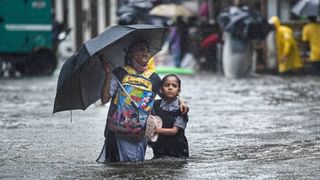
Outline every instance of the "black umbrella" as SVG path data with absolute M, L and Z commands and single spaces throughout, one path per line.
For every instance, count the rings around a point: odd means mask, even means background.
M 120 16 L 123 14 L 128 13 L 132 14 L 140 19 L 145 17 L 148 13 L 148 11 L 128 5 L 122 5 L 117 11 L 117 15 Z
M 117 11 L 117 15 L 120 16 L 123 14 L 128 13 L 132 14 L 139 18 L 139 19 L 143 19 L 148 15 L 148 11 L 153 7 L 153 5 L 151 1 L 139 0 L 131 0 L 126 3 L 120 6 L 120 7 Z
M 301 0 L 292 8 L 292 12 L 297 15 L 300 16 L 319 16 L 320 14 L 320 4 L 319 0 Z
M 143 38 L 149 43 L 151 56 L 160 51 L 165 38 L 166 29 L 164 27 L 142 24 L 136 24 L 138 25 L 118 26 L 112 26 L 96 37 L 84 43 L 77 53 L 70 57 L 63 65 L 59 75 L 56 95 L 53 112 L 76 109 L 85 109 L 100 98 L 104 79 L 105 79 L 105 74 L 101 66 L 101 60 L 106 59 L 112 66 L 114 68 L 124 65 L 124 60 L 125 52 L 130 44 L 137 39 Z
M 234 36 L 239 38 L 248 40 L 249 39 L 265 39 L 267 35 L 271 29 L 271 25 L 268 23 L 267 19 L 262 16 L 259 14 L 244 7 L 241 8 L 233 6 L 221 12 L 218 17 L 218 21 L 224 28 L 224 30 L 228 32 Z

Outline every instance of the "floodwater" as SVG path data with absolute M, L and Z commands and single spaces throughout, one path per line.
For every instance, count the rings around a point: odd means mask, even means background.
M 243 79 L 228 79 L 219 74 L 210 74 L 204 73 L 193 76 L 182 76 L 182 91 L 181 96 L 190 106 L 189 121 L 186 133 L 190 147 L 190 158 L 183 160 L 174 159 L 152 160 L 152 152 L 148 148 L 146 161 L 135 163 L 121 163 L 99 164 L 95 162 L 103 145 L 103 134 L 108 106 L 92 105 L 85 111 L 72 111 L 72 120 L 70 112 L 63 112 L 52 114 L 58 71 L 53 76 L 47 77 L 8 79 L 0 79 L 0 179 L 134 179 L 319 179 L 320 172 L 320 77 L 306 76 L 284 77 L 273 75 L 256 75 Z

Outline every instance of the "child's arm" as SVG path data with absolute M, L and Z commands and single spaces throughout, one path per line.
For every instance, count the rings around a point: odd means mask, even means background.
M 179 129 L 179 127 L 175 126 L 172 127 L 174 128 L 156 128 L 154 129 L 154 133 L 157 133 L 163 135 L 172 136 L 176 135 Z

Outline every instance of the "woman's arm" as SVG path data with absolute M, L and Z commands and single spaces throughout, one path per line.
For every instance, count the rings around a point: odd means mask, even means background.
M 180 99 L 182 98 L 177 99 L 179 100 L 179 104 L 180 110 L 182 113 L 182 115 L 186 114 L 187 112 L 188 114 L 189 108 L 186 103 L 182 100 Z
M 105 78 L 104 83 L 101 94 L 101 100 L 102 104 L 104 104 L 108 103 L 111 98 L 110 91 L 110 83 L 112 76 L 111 68 L 110 65 L 103 61 L 101 61 L 102 67 L 104 69 L 105 73 Z
M 154 132 L 162 135 L 172 136 L 176 135 L 179 129 L 179 128 L 175 126 L 172 128 L 156 128 L 155 127 Z

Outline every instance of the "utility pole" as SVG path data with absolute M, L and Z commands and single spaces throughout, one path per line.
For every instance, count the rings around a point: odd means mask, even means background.
M 91 37 L 96 37 L 98 34 L 98 27 L 97 12 L 98 14 L 97 9 L 97 4 L 98 6 L 97 0 L 92 0 L 90 1 L 90 5 L 91 21 Z
M 76 49 L 74 50 L 78 50 L 81 46 L 83 42 L 83 29 L 82 25 L 83 21 L 83 16 L 82 5 L 82 1 L 76 0 L 75 3 L 75 26 L 76 24 L 75 28 L 76 38 L 76 43 L 75 41 Z
M 260 5 L 260 12 L 263 17 L 267 17 L 267 0 L 261 0 Z
M 110 24 L 110 8 L 111 4 L 110 1 L 106 1 L 105 9 L 106 15 L 106 26 L 109 26 Z

